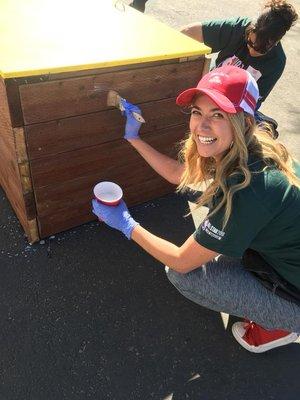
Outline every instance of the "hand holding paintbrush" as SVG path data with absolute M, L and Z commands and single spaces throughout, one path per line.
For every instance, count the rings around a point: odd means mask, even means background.
M 120 109 L 122 113 L 127 118 L 125 128 L 125 134 L 124 138 L 128 140 L 135 139 L 139 138 L 139 130 L 142 123 L 145 123 L 145 121 L 141 115 L 141 111 L 139 107 L 130 103 L 126 100 L 122 98 L 117 92 L 113 91 L 109 91 L 107 101 L 107 105 L 116 107 Z
M 110 106 L 114 107 L 119 108 L 122 113 L 126 112 L 126 107 L 127 107 L 131 106 L 136 107 L 120 96 L 116 91 L 112 90 L 111 89 L 108 93 L 107 100 L 107 105 Z M 145 121 L 141 114 L 141 110 L 136 111 L 132 109 L 131 111 L 134 117 L 137 121 L 141 123 L 145 123 Z

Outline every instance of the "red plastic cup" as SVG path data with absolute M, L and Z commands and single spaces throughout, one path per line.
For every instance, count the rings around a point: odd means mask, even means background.
M 113 182 L 105 181 L 99 183 L 94 187 L 93 192 L 96 199 L 97 200 L 102 203 L 109 206 L 115 206 L 119 204 L 123 196 L 123 192 L 120 186 Z

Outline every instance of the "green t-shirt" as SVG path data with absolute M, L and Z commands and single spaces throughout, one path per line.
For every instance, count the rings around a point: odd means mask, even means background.
M 231 215 L 226 227 L 222 229 L 224 209 L 220 210 L 215 214 L 204 220 L 194 234 L 195 240 L 203 246 L 219 253 L 233 257 L 241 257 L 247 248 L 255 250 L 285 279 L 300 289 L 300 189 L 289 184 L 284 174 L 274 167 L 263 170 L 264 164 L 260 161 L 249 160 L 249 166 L 252 176 L 250 185 L 234 194 L 233 198 Z M 218 202 L 217 196 L 212 203 L 211 211 Z M 237 183 L 237 177 L 231 181 Z
M 202 23 L 203 38 L 205 44 L 212 48 L 212 53 L 219 52 L 216 62 L 216 66 L 227 65 L 234 65 L 242 68 L 248 70 L 257 82 L 260 94 L 260 100 L 258 106 L 264 101 L 281 75 L 284 69 L 286 61 L 286 56 L 280 43 L 263 56 L 255 57 L 251 57 L 248 50 L 245 38 L 245 29 L 251 23 L 251 19 L 246 17 L 240 17 L 224 20 L 218 20 L 206 21 Z

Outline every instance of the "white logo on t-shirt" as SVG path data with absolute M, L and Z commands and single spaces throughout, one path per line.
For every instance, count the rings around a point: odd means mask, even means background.
M 240 68 L 245 69 L 245 65 L 243 63 L 238 57 L 234 55 L 226 59 L 218 65 L 218 67 L 227 65 L 236 66 Z M 261 72 L 258 70 L 249 65 L 246 69 L 252 76 L 256 81 L 262 76 Z
M 220 230 L 219 230 L 210 223 L 209 219 L 205 219 L 201 225 L 201 229 L 209 235 L 215 238 L 216 239 L 220 240 L 225 236 L 225 232 Z

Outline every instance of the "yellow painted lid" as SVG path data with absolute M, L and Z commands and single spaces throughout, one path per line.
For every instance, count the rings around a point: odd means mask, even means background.
M 210 48 L 192 39 L 148 16 L 141 13 L 119 1 L 105 0 L 84 0 L 80 1 L 68 0 L 1 0 L 0 25 L 0 76 L 7 78 L 82 70 L 123 65 L 206 54 L 210 53 Z

